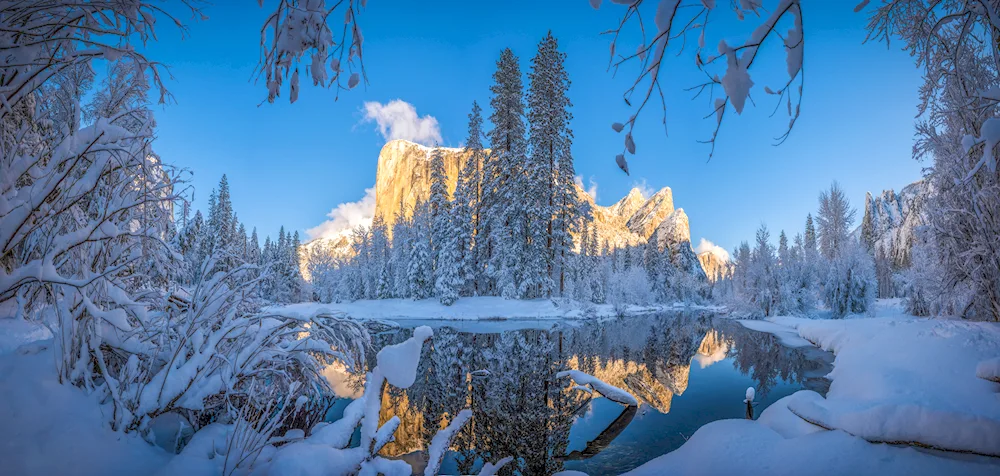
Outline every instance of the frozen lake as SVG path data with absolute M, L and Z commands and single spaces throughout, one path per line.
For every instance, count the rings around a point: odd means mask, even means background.
M 580 470 L 592 475 L 623 473 L 682 445 L 699 427 L 714 420 L 745 417 L 744 393 L 748 386 L 756 387 L 756 415 L 775 401 L 804 387 L 825 394 L 832 356 L 813 347 L 789 348 L 771 334 L 750 330 L 733 321 L 712 316 L 709 312 L 698 311 L 590 321 L 404 321 L 404 327 L 375 332 L 368 365 L 373 365 L 376 349 L 406 340 L 416 325 L 433 325 L 434 340 L 424 347 L 416 383 L 405 391 L 388 386 L 383 397 L 381 421 L 397 416 L 402 420 L 394 441 L 384 448 L 382 454 L 412 462 L 415 473 L 422 473 L 425 449 L 436 431 L 461 409 L 472 408 L 473 419 L 456 438 L 442 468 L 444 474 L 474 474 L 484 463 L 512 455 L 516 458 L 501 474 L 549 474 L 562 470 Z M 577 368 L 634 394 L 640 402 L 639 407 L 626 407 L 599 396 L 575 389 L 569 379 L 555 379 L 557 371 Z M 349 399 L 360 394 L 364 381 L 364 372 L 348 372 L 341 366 L 332 366 L 325 372 L 341 398 L 327 415 L 331 420 L 339 418 Z

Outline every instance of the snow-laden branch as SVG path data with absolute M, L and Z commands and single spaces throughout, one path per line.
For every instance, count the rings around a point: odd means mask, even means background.
M 629 406 L 638 406 L 638 402 L 636 398 L 626 391 L 617 387 L 611 385 L 593 376 L 577 370 L 568 370 L 556 373 L 556 378 L 562 378 L 569 377 L 575 382 L 580 385 L 588 385 L 595 391 L 607 398 L 618 403 Z
M 300 67 L 308 69 L 304 72 L 315 86 L 334 88 L 338 99 L 341 90 L 352 89 L 367 79 L 363 59 L 363 48 L 364 38 L 357 18 L 367 5 L 367 0 L 339 0 L 328 2 L 324 0 L 280 0 L 276 8 L 267 18 L 261 28 L 259 61 L 253 75 L 255 81 L 263 78 L 268 92 L 266 101 L 272 103 L 281 94 L 285 80 L 289 81 L 288 87 L 289 101 L 293 103 L 297 100 L 300 87 Z M 308 56 L 309 64 L 302 62 Z
M 635 112 L 623 122 L 615 122 L 612 126 L 617 133 L 625 130 L 624 151 L 616 157 L 617 164 L 628 174 L 626 154 L 635 155 L 636 147 L 633 131 L 637 119 L 654 95 L 658 96 L 663 110 L 663 123 L 666 132 L 667 105 L 662 88 L 662 81 L 669 78 L 663 72 L 667 52 L 675 40 L 681 40 L 677 55 L 685 49 L 688 36 L 697 36 L 696 67 L 706 75 L 706 82 L 686 89 L 695 93 L 693 98 L 708 93 L 711 112 L 704 117 L 715 117 L 715 126 L 711 137 L 703 142 L 711 144 L 711 158 L 726 110 L 731 105 L 736 114 L 741 114 L 754 84 L 749 71 L 761 46 L 770 38 L 779 37 L 785 50 L 788 81 L 778 89 L 764 87 L 765 93 L 778 96 L 776 104 L 786 103 L 789 122 L 786 131 L 775 139 L 779 144 L 787 138 L 799 116 L 802 93 L 804 38 L 800 0 L 778 0 L 769 14 L 763 7 L 761 0 L 732 1 L 731 10 L 741 22 L 753 15 L 759 23 L 749 37 L 741 43 L 731 44 L 724 40 L 719 41 L 717 54 L 706 56 L 703 52 L 711 16 L 717 15 L 716 0 L 700 0 L 687 2 L 680 0 L 658 0 L 653 16 L 653 31 L 643 22 L 642 13 L 651 0 L 612 1 L 627 8 L 616 27 L 603 33 L 611 36 L 609 69 L 617 73 L 620 67 L 636 63 L 638 71 L 632 84 L 622 96 L 626 104 L 636 107 Z M 626 49 L 619 44 L 630 29 L 638 31 L 641 41 L 634 53 L 621 53 Z M 791 27 L 783 34 L 777 30 L 783 19 L 790 19 Z M 717 62 L 726 64 L 721 74 L 713 68 Z M 590 4 L 597 9 L 602 2 L 595 0 Z M 647 39 L 647 31 L 656 33 Z

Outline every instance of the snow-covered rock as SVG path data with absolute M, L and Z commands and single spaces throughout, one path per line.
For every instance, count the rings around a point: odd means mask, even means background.
M 664 251 L 669 250 L 670 258 L 676 268 L 687 272 L 703 281 L 707 279 L 707 275 L 691 245 L 689 220 L 683 209 L 679 208 L 666 217 L 657 227 L 651 239 L 655 239 L 659 250 Z
M 905 187 L 898 193 L 891 189 L 885 190 L 880 195 L 873 197 L 871 193 L 866 194 L 863 223 L 854 232 L 855 237 L 860 237 L 865 220 L 872 220 L 872 237 L 875 250 L 883 250 L 897 268 L 908 266 L 910 259 L 910 252 L 914 243 L 916 228 L 926 223 L 926 215 L 923 205 L 931 191 L 929 183 L 923 179 Z

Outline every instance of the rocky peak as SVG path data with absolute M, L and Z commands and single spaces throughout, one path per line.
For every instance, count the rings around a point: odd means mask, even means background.
M 607 208 L 612 213 L 621 217 L 628 218 L 632 217 L 647 200 L 643 195 L 640 189 L 633 187 L 627 195 L 613 205 Z
M 664 219 L 674 211 L 672 192 L 669 187 L 664 187 L 647 200 L 629 217 L 626 225 L 630 231 L 637 234 L 645 240 L 649 239 Z
M 677 269 L 685 270 L 699 279 L 706 279 L 707 275 L 694 251 L 691 246 L 689 218 L 681 207 L 668 215 L 655 229 L 650 239 L 655 241 L 659 251 L 668 252 L 672 262 Z
M 931 191 L 928 181 L 920 180 L 905 187 L 898 193 L 891 189 L 884 190 L 880 195 L 873 197 L 870 192 L 866 194 L 864 213 L 872 222 L 872 238 L 875 251 L 882 251 L 892 260 L 894 267 L 908 267 L 916 228 L 927 222 L 922 205 Z M 860 237 L 862 227 L 858 226 L 854 233 L 855 237 Z

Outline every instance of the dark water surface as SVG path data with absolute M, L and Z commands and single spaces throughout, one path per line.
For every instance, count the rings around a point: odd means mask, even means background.
M 745 417 L 744 393 L 748 386 L 756 387 L 756 415 L 777 400 L 805 387 L 825 394 L 829 382 L 822 377 L 830 370 L 831 356 L 814 348 L 786 348 L 771 334 L 748 330 L 735 322 L 704 312 L 685 312 L 595 321 L 403 322 L 404 327 L 373 332 L 373 348 L 367 364 L 373 366 L 376 349 L 405 340 L 417 324 L 434 326 L 434 337 L 424 347 L 415 385 L 405 390 L 388 387 L 383 396 L 381 421 L 397 416 L 402 420 L 394 441 L 382 449 L 385 456 L 404 459 L 412 463 L 415 474 L 423 472 L 424 451 L 434 434 L 462 409 L 471 408 L 474 416 L 455 440 L 442 468 L 442 474 L 475 474 L 484 463 L 512 455 L 516 458 L 500 474 L 549 474 L 563 470 L 578 470 L 593 475 L 622 473 L 681 446 L 699 427 L 714 420 Z M 578 369 L 634 394 L 641 404 L 631 408 L 576 389 L 570 379 L 555 379 L 557 371 Z M 349 373 L 339 366 L 326 372 L 338 395 L 345 397 L 330 412 L 330 420 L 338 419 L 350 398 L 361 394 L 364 372 Z

